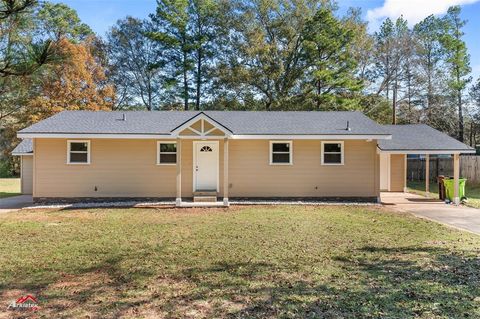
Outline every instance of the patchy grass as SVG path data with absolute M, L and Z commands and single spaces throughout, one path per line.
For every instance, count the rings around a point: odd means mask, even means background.
M 0 181 L 0 198 L 4 198 L 13 196 L 20 195 L 21 191 L 20 186 L 20 179 L 18 178 L 1 178 Z
M 5 305 L 24 294 L 31 293 L 39 298 L 40 308 L 38 315 L 47 318 L 146 318 L 427 318 L 480 317 L 480 236 L 451 229 L 438 224 L 375 207 L 321 207 L 280 206 L 276 207 L 234 207 L 230 209 L 102 209 L 19 212 L 0 214 L 0 305 Z M 17 315 L 9 310 L 4 316 Z
M 466 192 L 467 200 L 465 201 L 465 205 L 476 208 L 480 208 L 480 184 L 470 184 L 467 180 L 466 188 Z M 425 186 L 425 182 L 418 182 L 408 181 L 407 184 L 409 191 L 426 197 Z M 430 183 L 430 192 L 432 196 L 438 197 L 438 183 Z

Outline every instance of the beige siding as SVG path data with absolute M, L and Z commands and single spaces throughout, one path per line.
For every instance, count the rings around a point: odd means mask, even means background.
M 401 154 L 392 154 L 391 157 L 390 171 L 391 175 L 390 182 L 390 191 L 397 192 L 404 192 L 404 184 L 406 179 L 405 172 L 405 155 Z
M 67 139 L 36 139 L 35 150 L 35 197 L 175 197 L 175 166 L 156 165 L 157 140 L 152 140 L 91 139 L 91 165 L 67 165 Z
M 345 165 L 337 166 L 321 166 L 321 142 L 310 140 L 293 140 L 293 165 L 283 166 L 269 165 L 269 140 L 230 140 L 229 155 L 229 175 L 230 197 L 307 197 L 330 196 L 364 196 L 373 197 L 379 195 L 379 164 L 375 141 L 345 141 Z M 67 165 L 67 139 L 35 139 L 35 182 L 34 197 L 176 197 L 176 169 L 174 165 L 168 166 L 156 165 L 157 140 L 91 139 L 91 165 Z M 182 197 L 191 197 L 193 188 L 193 140 L 186 139 L 182 143 Z M 219 191 L 223 195 L 223 139 L 219 141 Z
M 33 191 L 33 156 L 21 156 L 21 193 L 30 195 Z
M 310 197 L 333 196 L 378 196 L 378 185 L 379 173 L 376 173 L 376 164 L 377 158 L 375 141 L 370 142 L 362 141 L 345 141 L 345 165 L 333 166 L 321 165 L 321 142 L 310 140 L 293 140 L 293 165 L 269 165 L 269 140 L 230 140 L 229 180 L 230 186 L 230 197 Z

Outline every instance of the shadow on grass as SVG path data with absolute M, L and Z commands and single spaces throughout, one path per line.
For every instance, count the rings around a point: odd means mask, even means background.
M 21 193 L 16 193 L 18 192 L 13 193 L 7 192 L 0 192 L 0 199 L 5 198 L 17 196 L 21 195 Z
M 442 201 L 437 198 L 418 198 L 406 197 L 407 201 L 411 202 L 426 203 L 442 203 Z
M 136 204 L 120 206 L 116 206 L 115 204 L 108 205 L 106 204 L 102 206 L 95 206 L 96 203 L 93 203 L 93 205 L 72 206 L 59 208 L 55 208 L 54 212 L 73 212 L 81 210 L 90 209 L 94 210 L 95 209 L 128 209 L 151 210 L 155 210 L 159 211 L 166 210 L 172 210 L 176 209 L 175 205 L 167 205 L 169 204 L 161 205 L 149 205 L 135 206 Z
M 27 281 L 18 281 L 14 283 L 0 284 L 0 292 L 17 291 L 35 295 L 39 301 L 41 315 L 62 318 L 73 317 L 72 313 L 105 318 L 110 317 L 115 318 L 133 309 L 137 309 L 146 304 L 150 303 L 151 299 L 147 296 L 142 296 L 130 298 L 128 294 L 132 291 L 136 291 L 142 282 L 155 276 L 155 272 L 145 267 L 136 267 L 127 271 L 122 264 L 127 260 L 131 260 L 131 256 L 117 255 L 106 258 L 95 266 L 83 269 L 66 274 L 55 274 L 55 279 L 40 278 L 35 282 L 35 274 Z M 20 314 L 12 312 L 12 317 Z M 138 255 L 139 260 L 146 256 Z M 16 295 L 12 300 L 21 297 Z
M 173 309 L 186 300 L 191 303 L 214 299 L 219 299 L 238 304 L 239 308 L 233 311 L 220 304 L 213 311 L 214 315 L 235 318 L 293 317 L 306 318 L 408 318 L 420 316 L 431 317 L 439 316 L 450 317 L 474 317 L 480 315 L 478 299 L 480 292 L 480 259 L 476 257 L 467 257 L 447 250 L 426 247 L 388 248 L 366 247 L 356 251 L 353 257 L 339 257 L 335 259 L 348 275 L 333 276 L 329 279 L 314 281 L 308 272 L 304 274 L 305 280 L 298 276 L 288 276 L 300 270 L 292 268 L 275 269 L 275 265 L 264 263 L 228 263 L 216 264 L 206 269 L 191 268 L 182 275 L 195 284 L 196 289 L 177 300 L 168 300 L 168 308 Z
M 62 293 L 63 286 L 53 289 L 53 294 L 47 297 L 49 314 L 57 314 L 77 307 L 88 313 L 111 317 L 143 315 L 136 312 L 148 308 L 169 318 L 183 317 L 187 313 L 194 313 L 193 317 L 264 318 L 350 318 L 475 317 L 479 316 L 480 276 L 480 260 L 478 256 L 469 256 L 443 248 L 420 247 L 389 248 L 367 246 L 334 258 L 333 262 L 338 272 L 328 277 L 315 277 L 315 272 L 321 273 L 321 265 L 315 270 L 315 265 L 299 266 L 295 263 L 248 262 L 230 261 L 211 264 L 207 267 L 187 267 L 175 273 L 160 274 L 141 263 L 150 256 L 146 253 L 138 257 L 139 267 L 126 271 L 123 263 L 132 256 L 119 255 L 107 259 L 95 267 L 82 270 L 77 276 L 86 275 L 85 282 L 76 278 L 80 285 L 70 293 Z M 0 289 L 11 289 L 34 290 L 40 293 L 48 287 L 52 290 L 52 282 L 43 285 L 21 284 L 2 286 Z M 170 287 L 159 281 L 167 276 Z M 173 298 L 164 292 L 173 288 Z M 186 283 L 182 289 L 175 287 L 180 282 Z M 152 293 L 155 289 L 155 282 L 159 291 Z M 204 306 L 202 310 L 198 310 L 199 304 Z M 149 286 L 141 284 L 149 281 Z M 307 262 L 299 260 L 300 265 Z

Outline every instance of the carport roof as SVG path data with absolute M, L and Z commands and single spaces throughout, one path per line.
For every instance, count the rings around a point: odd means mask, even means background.
M 16 156 L 27 155 L 32 155 L 33 153 L 33 146 L 32 139 L 28 138 L 24 139 L 23 139 L 20 144 L 18 144 L 12 152 L 12 155 L 18 155 Z
M 392 139 L 388 140 L 378 140 L 378 147 L 382 152 L 411 154 L 441 154 L 464 153 L 475 153 L 475 149 L 443 133 L 424 124 L 410 124 L 406 125 L 383 125 L 386 131 L 392 134 Z

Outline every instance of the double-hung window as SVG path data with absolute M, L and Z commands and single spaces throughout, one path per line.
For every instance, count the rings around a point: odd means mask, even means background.
M 344 145 L 343 141 L 330 141 L 328 142 L 321 142 L 321 161 L 322 165 L 344 165 Z
M 177 161 L 177 146 L 176 142 L 158 142 L 157 147 L 157 165 L 175 165 Z
M 270 165 L 289 165 L 293 164 L 292 147 L 292 141 L 270 141 Z
M 90 141 L 73 140 L 69 140 L 67 143 L 68 152 L 67 153 L 67 164 L 90 164 Z

